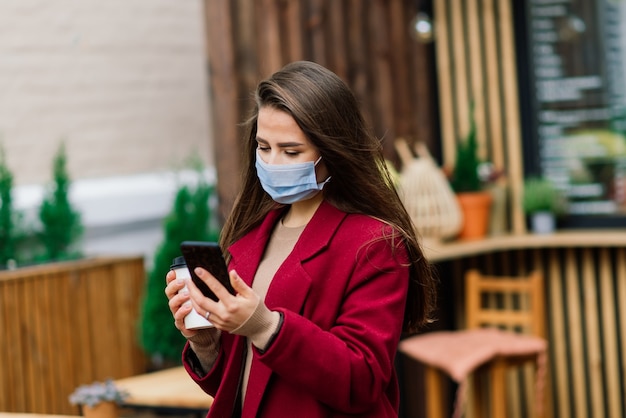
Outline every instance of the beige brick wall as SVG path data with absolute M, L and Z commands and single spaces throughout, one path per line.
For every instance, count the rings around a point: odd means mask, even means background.
M 0 5 L 0 138 L 17 185 L 39 184 L 50 180 L 52 159 L 62 139 L 66 143 L 70 175 L 74 180 L 133 175 L 172 169 L 192 153 L 198 154 L 212 166 L 202 6 L 201 0 L 1 0 Z

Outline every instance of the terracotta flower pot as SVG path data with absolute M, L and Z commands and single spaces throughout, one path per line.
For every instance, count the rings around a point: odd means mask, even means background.
M 460 232 L 458 238 L 463 240 L 482 239 L 487 234 L 492 197 L 489 192 L 465 192 L 461 193 L 457 193 L 457 198 L 463 214 L 463 224 Z
M 92 407 L 85 405 L 82 406 L 82 413 L 84 417 L 89 418 L 118 418 L 118 407 L 116 403 L 112 402 L 102 402 Z

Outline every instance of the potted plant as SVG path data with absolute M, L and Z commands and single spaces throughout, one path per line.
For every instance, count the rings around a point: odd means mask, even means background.
M 118 416 L 118 408 L 129 395 L 128 392 L 117 387 L 112 379 L 108 379 L 104 382 L 94 382 L 88 385 L 81 385 L 68 397 L 71 404 L 81 406 L 83 416 L 95 418 L 112 418 Z
M 456 194 L 463 216 L 463 224 L 458 239 L 476 239 L 484 237 L 487 233 L 489 216 L 493 195 L 484 189 L 480 174 L 481 161 L 478 156 L 478 145 L 476 135 L 476 126 L 472 109 L 470 113 L 470 130 L 466 138 L 457 144 L 455 165 L 451 174 L 451 185 Z
M 554 232 L 556 223 L 556 216 L 564 210 L 564 200 L 561 192 L 548 179 L 541 177 L 534 176 L 525 179 L 522 200 L 523 210 L 529 217 L 532 232 L 544 234 Z

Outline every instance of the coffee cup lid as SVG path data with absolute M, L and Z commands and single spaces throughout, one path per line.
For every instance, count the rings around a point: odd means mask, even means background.
M 186 262 L 183 256 L 179 256 L 174 258 L 170 267 L 170 269 L 174 269 L 186 266 Z

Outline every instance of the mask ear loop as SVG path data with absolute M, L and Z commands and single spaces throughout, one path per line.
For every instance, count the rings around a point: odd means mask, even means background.
M 331 178 L 331 176 L 328 177 L 328 178 L 323 181 L 319 183 L 318 182 L 318 187 L 323 187 Z M 321 156 L 315 161 L 314 166 L 315 168 L 319 162 L 322 158 L 322 156 Z

